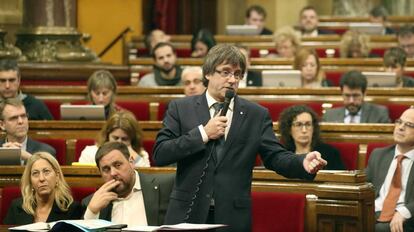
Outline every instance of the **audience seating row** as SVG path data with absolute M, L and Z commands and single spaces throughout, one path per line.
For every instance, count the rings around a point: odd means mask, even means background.
M 117 104 L 122 108 L 131 111 L 139 121 L 155 120 L 159 121 L 163 120 L 168 104 L 167 102 L 156 102 L 134 101 L 117 101 Z M 326 110 L 333 107 L 342 106 L 342 102 L 334 101 L 335 102 L 329 101 L 323 102 L 302 100 L 294 101 L 295 100 L 285 101 L 267 101 L 259 100 L 258 103 L 268 109 L 273 121 L 277 121 L 281 112 L 288 107 L 299 104 L 303 104 L 307 105 L 311 108 L 321 117 Z M 393 123 L 402 113 L 402 112 L 409 108 L 411 103 L 383 103 L 389 110 L 389 115 Z M 61 104 L 59 101 L 49 100 L 44 100 L 45 103 L 55 120 L 61 120 L 60 109 Z

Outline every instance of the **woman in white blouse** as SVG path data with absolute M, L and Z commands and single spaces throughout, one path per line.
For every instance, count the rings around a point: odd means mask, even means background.
M 129 149 L 132 158 L 134 159 L 136 167 L 150 167 L 149 157 L 148 153 L 144 150 L 142 146 L 143 134 L 141 129 L 136 119 L 133 114 L 128 111 L 121 111 L 115 113 L 108 119 L 106 123 L 101 130 L 98 136 L 97 144 L 90 146 L 86 146 L 82 152 L 79 159 L 79 163 L 95 163 L 95 156 L 99 146 L 103 144 L 108 141 L 118 141 L 123 143 L 127 145 Z

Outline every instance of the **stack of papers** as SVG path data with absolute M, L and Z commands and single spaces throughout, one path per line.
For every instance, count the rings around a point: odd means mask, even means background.
M 10 231 L 31 231 L 35 232 L 48 231 L 73 231 L 71 232 L 80 231 L 91 232 L 104 231 L 110 228 L 121 228 L 126 227 L 126 225 L 113 223 L 109 221 L 98 219 L 93 219 L 91 220 L 62 220 L 54 222 L 49 223 L 41 222 L 20 226 L 9 228 Z
M 183 231 L 190 230 L 188 231 L 201 230 L 206 230 L 219 228 L 224 227 L 228 226 L 227 225 L 221 224 L 196 224 L 186 223 L 182 223 L 180 224 L 173 225 L 153 226 L 134 226 L 122 229 L 122 231 L 133 232 L 139 232 L 160 231 Z

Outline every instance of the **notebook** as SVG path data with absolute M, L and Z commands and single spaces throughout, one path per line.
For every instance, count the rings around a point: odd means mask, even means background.
M 301 72 L 298 70 L 265 70 L 263 71 L 262 72 L 262 81 L 263 87 L 301 87 L 302 85 L 301 76 Z
M 255 25 L 227 25 L 226 27 L 226 31 L 228 35 L 257 35 L 260 33 L 259 28 Z
M 361 33 L 372 35 L 382 35 L 384 30 L 384 28 L 382 24 L 376 23 L 372 23 L 367 22 L 363 23 L 350 23 L 349 25 L 349 29 L 355 31 L 357 31 Z
M 362 72 L 362 74 L 366 76 L 369 88 L 370 87 L 395 87 L 396 85 L 396 74 L 392 72 Z
M 21 149 L 19 148 L 12 148 L 0 147 L 0 165 L 21 165 Z
M 104 106 L 102 105 L 61 105 L 60 108 L 61 114 L 61 118 L 64 120 L 105 120 L 105 113 Z

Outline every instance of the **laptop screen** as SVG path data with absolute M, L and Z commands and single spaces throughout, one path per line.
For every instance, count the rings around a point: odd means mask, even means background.
M 104 106 L 102 105 L 62 105 L 60 106 L 61 114 L 61 118 L 64 120 L 105 120 L 105 113 Z
M 21 149 L 19 148 L 12 148 L 0 147 L 0 165 L 22 165 L 21 158 Z
M 302 85 L 301 76 L 301 72 L 298 70 L 264 70 L 262 73 L 262 79 L 263 87 L 301 87 Z

